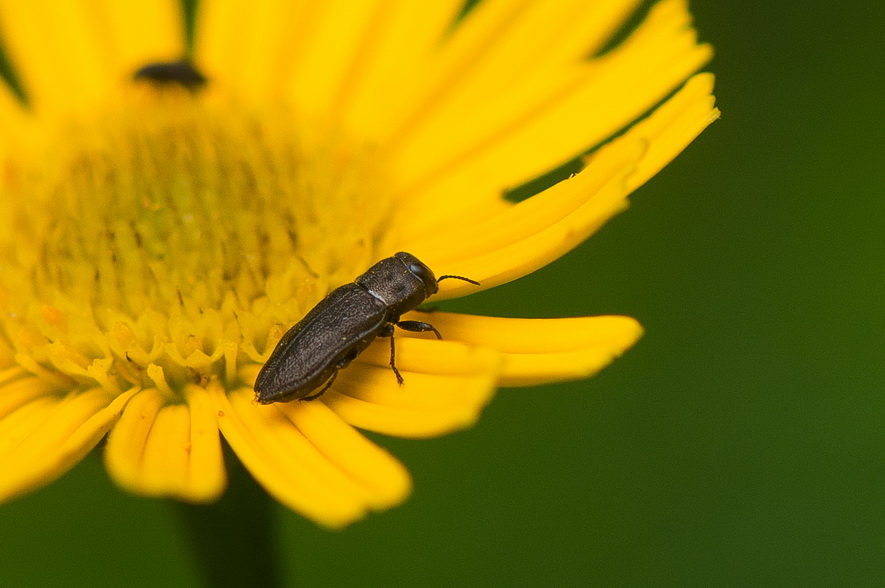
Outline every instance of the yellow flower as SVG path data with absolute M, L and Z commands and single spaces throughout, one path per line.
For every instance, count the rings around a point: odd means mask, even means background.
M 410 492 L 410 475 L 398 461 L 357 432 L 357 428 L 403 437 L 429 437 L 471 425 L 497 388 L 589 377 L 631 346 L 642 332 L 635 319 L 611 316 L 543 320 L 490 318 L 436 312 L 431 319 L 445 340 L 414 333 L 397 334 L 397 360 L 406 382 L 400 388 L 388 365 L 388 343 L 376 340 L 318 401 L 258 405 L 251 385 L 282 334 L 333 288 L 351 281 L 376 261 L 403 249 L 440 273 L 469 276 L 488 288 L 516 279 L 558 258 L 627 206 L 626 196 L 664 166 L 715 118 L 710 74 L 692 75 L 710 58 L 710 47 L 697 44 L 684 0 L 662 0 L 616 48 L 599 53 L 638 3 L 629 0 L 569 1 L 486 0 L 461 17 L 462 0 L 241 3 L 218 0 L 199 3 L 192 60 L 208 82 L 200 89 L 132 77 L 143 65 L 178 60 L 187 52 L 182 14 L 175 2 L 0 2 L 0 35 L 27 102 L 0 86 L 0 499 L 7 500 L 48 484 L 72 467 L 107 435 L 104 457 L 111 478 L 130 492 L 197 502 L 214 501 L 226 486 L 219 431 L 255 478 L 280 502 L 325 526 L 343 526 L 367 513 L 401 503 Z M 582 172 L 517 205 L 501 194 L 595 147 Z M 451 279 L 442 283 L 438 299 L 473 293 L 478 287 Z

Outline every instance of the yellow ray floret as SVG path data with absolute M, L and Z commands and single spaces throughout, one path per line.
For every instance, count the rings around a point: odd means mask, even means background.
M 404 238 L 403 246 L 416 254 L 432 267 L 445 268 L 445 272 L 468 276 L 480 282 L 483 289 L 520 277 L 557 258 L 585 239 L 615 214 L 626 207 L 629 193 L 682 151 L 719 113 L 713 106 L 712 75 L 700 74 L 687 83 L 685 87 L 646 119 L 619 138 L 594 153 L 580 173 L 521 203 L 504 208 L 496 215 L 489 217 L 450 219 L 435 219 L 436 225 Z M 455 280 L 441 283 L 439 297 L 459 296 L 475 291 L 477 287 Z
M 123 394 L 114 399 L 104 390 L 94 389 L 61 397 L 51 394 L 45 383 L 32 378 L 27 378 L 15 384 L 4 387 L 2 396 L 21 401 L 31 396 L 35 396 L 11 411 L 0 415 L 0 468 L 3 474 L 0 478 L 0 500 L 5 500 L 43 486 L 56 479 L 73 467 L 99 442 L 117 421 L 133 392 Z M 12 408 L 8 402 L 4 402 L 6 411 Z
M 340 373 L 332 389 L 323 397 L 323 401 L 348 422 L 357 427 L 398 436 L 415 437 L 435 436 L 472 425 L 494 394 L 496 374 L 501 361 L 499 355 L 488 350 L 469 347 L 454 341 L 442 341 L 396 336 L 396 363 L 404 379 L 403 386 L 399 385 L 389 366 L 389 344 L 387 340 L 379 340 L 353 365 Z
M 544 172 L 592 147 L 652 107 L 711 57 L 710 47 L 697 44 L 684 3 L 667 1 L 656 6 L 645 22 L 617 49 L 598 60 L 535 70 L 525 65 L 518 77 L 506 76 L 495 83 L 507 91 L 479 92 L 486 97 L 447 95 L 446 100 L 409 127 L 408 137 L 396 143 L 391 160 L 396 179 L 395 194 L 408 202 L 409 209 L 457 207 L 462 199 L 466 205 L 479 199 L 493 197 Z
M 207 0 L 199 2 L 194 51 L 195 58 L 207 75 L 228 91 L 235 91 L 241 99 L 261 104 L 279 98 L 288 84 L 288 74 L 297 64 L 306 47 L 318 11 L 322 10 L 325 3 L 274 0 L 258 3 L 231 2 L 226 0 Z
M 131 400 L 122 417 L 109 436 L 105 454 L 105 463 L 112 478 L 123 487 L 135 493 L 161 497 L 172 497 L 191 502 L 204 502 L 217 499 L 226 486 L 220 443 L 214 417 L 214 407 L 209 401 L 204 390 L 197 386 L 189 386 L 187 392 L 188 404 L 169 404 L 158 389 L 144 389 Z
M 502 92 L 509 92 L 530 73 L 554 70 L 588 56 L 600 46 L 630 11 L 635 1 L 607 1 L 591 3 L 569 0 L 554 2 L 515 0 L 492 0 L 480 3 L 464 18 L 420 69 L 413 71 L 406 70 L 400 83 L 391 94 L 393 102 L 381 107 L 383 125 L 376 126 L 381 137 L 397 144 L 427 117 L 432 116 L 458 99 L 474 108 L 499 101 Z
M 411 489 L 411 479 L 406 469 L 386 451 L 370 442 L 353 428 L 348 426 L 322 402 L 279 403 L 276 408 L 286 416 L 289 420 L 322 454 L 361 486 L 367 488 L 372 508 L 382 508 L 403 500 Z
M 402 501 L 412 488 L 409 475 L 395 459 L 360 436 L 321 405 L 314 407 L 300 403 L 284 408 L 255 404 L 252 389 L 243 389 L 226 394 L 220 386 L 209 386 L 218 414 L 218 426 L 246 467 L 265 488 L 282 503 L 325 526 L 339 527 L 363 516 L 368 510 L 389 507 Z M 312 411 L 313 418 L 321 418 L 325 424 L 318 429 L 313 422 L 302 429 L 297 424 L 311 415 L 291 416 L 293 411 Z M 384 474 L 386 481 L 366 480 L 365 474 L 367 465 Z M 346 460 L 342 453 L 353 452 Z
M 92 2 L 18 2 L 14 0 L 0 0 L 0 30 L 4 45 L 20 76 L 31 105 L 43 116 L 87 113 L 116 96 L 122 83 L 128 79 L 136 68 L 150 61 L 176 59 L 184 55 L 184 39 L 180 5 L 170 0 L 159 0 L 148 3 L 123 3 L 107 0 Z M 34 39 L 39 30 L 39 43 Z
M 3 131 L 0 135 L 0 157 L 6 156 L 9 150 L 22 150 L 28 143 L 33 124 L 22 107 L 18 99 L 5 84 L 0 84 L 0 127 Z
M 502 355 L 497 380 L 501 386 L 523 386 L 590 377 L 632 346 L 642 334 L 642 328 L 634 318 L 620 316 L 605 316 L 551 319 L 522 319 L 487 317 L 435 312 L 430 315 L 414 314 L 407 318 L 431 321 L 447 340 L 461 342 L 471 346 L 492 350 Z
M 427 231 L 424 239 L 415 238 L 409 248 L 430 265 L 458 275 L 463 275 L 480 282 L 480 288 L 488 288 L 508 282 L 527 274 L 553 261 L 584 240 L 610 218 L 627 206 L 626 178 L 633 172 L 643 152 L 643 145 L 636 143 L 621 143 L 596 160 L 578 175 L 564 181 L 532 199 L 510 208 L 498 216 L 475 223 L 467 222 L 448 224 L 436 231 Z M 451 280 L 442 284 L 439 297 L 457 296 L 476 291 L 477 287 Z

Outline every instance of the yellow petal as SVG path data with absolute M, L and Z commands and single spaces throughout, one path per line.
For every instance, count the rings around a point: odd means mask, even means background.
M 182 10 L 179 2 L 172 0 L 152 0 L 148 2 L 120 2 L 116 0 L 101 0 L 99 4 L 103 13 L 105 50 L 113 60 L 112 72 L 119 79 L 125 79 L 132 75 L 138 68 L 150 63 L 177 60 L 185 55 L 185 34 Z
M 164 0 L 147 3 L 123 3 L 107 0 L 89 3 L 77 2 L 18 2 L 14 0 L 0 0 L 0 31 L 10 58 L 24 86 L 30 102 L 37 110 L 47 113 L 87 112 L 107 99 L 113 89 L 143 61 L 179 57 L 183 54 L 183 37 L 180 13 L 173 2 Z
M 140 459 L 132 459 L 138 465 L 136 483 L 128 489 L 150 496 L 170 496 L 185 495 L 181 490 L 187 477 L 187 464 L 188 436 L 190 425 L 187 407 L 178 404 L 164 406 L 157 412 L 147 436 L 144 440 Z M 138 458 L 137 454 L 130 457 Z
M 132 393 L 120 395 L 113 399 L 102 389 L 71 393 L 63 398 L 45 395 L 39 396 L 0 420 L 0 471 L 4 472 L 0 480 L 0 500 L 5 500 L 39 488 L 57 479 L 80 461 L 101 439 L 118 419 Z
M 321 402 L 290 402 L 275 405 L 324 456 L 361 485 L 369 490 L 373 508 L 385 508 L 401 503 L 411 492 L 411 478 L 406 468 L 386 451 L 368 440 L 345 422 Z
M 365 440 L 360 440 L 346 432 L 347 426 L 322 407 L 301 403 L 292 403 L 281 410 L 276 405 L 265 406 L 254 403 L 252 390 L 244 388 L 228 394 L 219 386 L 210 386 L 210 393 L 217 409 L 219 428 L 243 464 L 267 491 L 283 504 L 324 526 L 340 527 L 360 518 L 370 509 L 390 506 L 402 500 L 408 492 L 407 474 L 398 468 L 395 461 Z M 361 461 L 378 464 L 381 473 L 391 478 L 367 483 Z M 317 426 L 327 427 L 341 437 L 341 445 L 336 446 L 327 433 L 316 431 Z M 346 459 L 338 454 L 345 446 L 356 453 Z M 305 424 L 303 419 L 322 419 L 311 424 Z M 300 430 L 298 423 L 304 424 L 305 431 Z
M 386 21 L 402 9 L 397 5 L 375 0 L 356 2 L 348 0 L 331 0 L 324 2 L 292 2 L 274 1 L 253 5 L 211 0 L 200 4 L 195 54 L 213 80 L 220 80 L 246 97 L 258 101 L 285 95 L 298 110 L 312 115 L 325 113 L 346 98 L 366 62 L 371 62 L 378 37 L 386 28 Z M 431 9 L 430 18 L 437 10 Z
M 522 386 L 589 377 L 604 367 L 634 344 L 642 334 L 642 328 L 634 318 L 620 316 L 605 316 L 553 319 L 522 319 L 487 317 L 435 312 L 430 320 L 447 339 L 498 351 L 503 355 L 499 376 L 501 386 Z M 417 313 L 408 317 L 417 319 L 421 315 Z
M 396 365 L 400 371 L 419 374 L 461 377 L 471 377 L 496 371 L 500 363 L 500 358 L 486 350 L 479 350 L 460 344 L 446 333 L 442 333 L 444 340 L 437 340 L 432 333 L 414 333 L 396 329 L 395 336 Z M 386 369 L 389 373 L 390 378 L 395 384 L 395 379 L 389 365 L 390 357 L 390 340 L 386 338 L 379 338 L 355 360 L 355 364 L 365 364 Z M 435 323 L 435 318 L 439 313 L 414 312 L 404 315 L 403 319 Z M 344 377 L 348 370 L 344 370 L 338 373 Z
M 508 207 L 493 217 L 455 222 L 439 220 L 439 225 L 403 240 L 402 248 L 413 253 L 438 272 L 467 276 L 480 282 L 483 289 L 520 277 L 552 261 L 585 239 L 627 204 L 625 196 L 676 156 L 719 114 L 713 106 L 712 75 L 701 74 L 691 79 L 683 89 L 622 137 L 602 147 L 589 158 L 587 165 L 580 173 L 519 204 Z M 476 291 L 477 287 L 457 280 L 449 280 L 441 283 L 439 298 L 461 296 Z
M 457 280 L 442 282 L 438 299 L 467 294 L 514 280 L 550 263 L 584 240 L 613 216 L 627 206 L 627 178 L 634 170 L 644 151 L 642 143 L 621 141 L 608 146 L 581 173 L 552 187 L 541 194 L 510 208 L 493 218 L 473 223 L 448 224 L 426 234 L 423 239 L 419 236 L 403 248 L 413 253 L 437 271 L 465 276 L 480 282 L 480 287 Z
M 83 111 L 98 101 L 110 85 L 108 59 L 101 51 L 98 24 L 94 8 L 87 8 L 83 3 L 67 2 L 44 3 L 36 2 L 19 2 L 15 0 L 0 0 L 0 11 L 4 15 L 0 22 L 0 33 L 9 57 L 18 74 L 32 105 L 37 109 L 51 111 Z
M 410 127 L 408 140 L 396 143 L 392 163 L 398 183 L 393 192 L 403 198 L 406 214 L 433 206 L 454 207 L 475 202 L 478 194 L 486 198 L 497 197 L 501 192 L 533 178 L 580 154 L 626 125 L 666 96 L 711 57 L 710 47 L 697 45 L 684 1 L 666 0 L 654 8 L 647 19 L 621 47 L 601 58 L 584 64 L 535 70 L 517 61 L 521 74 L 496 76 L 488 72 L 480 78 L 508 91 L 495 93 L 484 86 L 462 96 L 448 96 L 445 102 Z
M 259 102 L 279 97 L 297 55 L 303 51 L 306 38 L 311 30 L 315 12 L 321 8 L 321 2 L 294 2 L 287 0 L 270 0 L 258 3 L 233 2 L 226 0 L 202 0 L 198 6 L 194 46 L 195 60 L 214 83 L 237 91 L 241 97 Z
M 590 3 L 578 0 L 540 1 L 508 0 L 487 0 L 476 5 L 454 29 L 436 53 L 416 71 L 402 70 L 404 80 L 390 93 L 392 98 L 387 104 L 379 104 L 380 116 L 387 142 L 399 143 L 428 117 L 441 118 L 439 110 L 451 109 L 453 103 L 469 104 L 471 108 L 489 102 L 489 96 L 500 97 L 502 88 L 512 91 L 513 86 L 522 82 L 527 73 L 553 70 L 587 56 L 599 48 L 636 5 L 637 0 L 606 0 Z
M 190 412 L 190 433 L 189 468 L 186 482 L 187 494 L 200 499 L 211 500 L 219 497 L 226 487 L 227 481 L 219 432 L 217 424 L 215 407 L 205 388 L 195 385 L 189 385 L 186 389 L 186 395 Z
M 636 171 L 628 180 L 629 189 L 634 190 L 645 182 L 671 161 L 710 124 L 719 117 L 719 111 L 714 106 L 715 99 L 712 94 L 714 78 L 713 74 L 698 74 L 689 80 L 683 89 L 670 100 L 659 108 L 654 115 L 637 124 L 627 133 L 626 138 L 634 138 L 646 141 L 649 147 L 639 164 Z
M 16 367 L 4 372 L 10 378 L 3 381 L 0 396 L 0 420 L 33 400 L 42 396 L 52 395 L 57 389 L 44 380 L 32 377 L 26 371 Z
M 196 386 L 189 386 L 187 392 L 189 404 L 167 404 L 162 394 L 156 389 L 143 390 L 133 398 L 122 417 L 109 436 L 105 454 L 105 462 L 110 475 L 119 485 L 133 493 L 162 497 L 173 497 L 192 502 L 204 502 L 214 500 L 223 492 L 226 481 L 217 429 L 212 423 L 214 408 Z
M 500 356 L 489 350 L 473 348 L 454 342 L 407 337 L 396 334 L 396 362 L 404 380 L 403 386 L 399 385 L 389 365 L 389 351 L 385 341 L 379 341 L 359 358 L 359 362 L 341 371 L 331 389 L 322 397 L 322 401 L 348 422 L 360 428 L 402 437 L 429 437 L 443 434 L 473 425 L 495 393 L 496 374 L 500 364 Z
M 397 365 L 404 381 L 400 386 L 386 360 L 383 365 L 369 365 L 359 364 L 341 371 L 332 388 L 339 393 L 374 404 L 427 412 L 456 411 L 467 416 L 468 420 L 463 425 L 472 424 L 493 395 L 494 386 L 490 384 L 500 361 L 495 355 L 452 342 L 422 341 L 401 338 L 398 342 Z M 472 354 L 476 356 L 485 355 L 495 360 L 486 362 L 486 368 L 474 371 L 441 369 L 430 371 L 434 367 L 429 360 L 425 366 L 421 361 L 421 357 L 430 358 L 437 349 L 440 356 L 454 356 L 447 350 L 457 346 L 462 352 L 457 355 Z M 413 342 L 426 349 L 422 353 L 415 353 Z M 410 362 L 403 359 L 408 353 L 412 356 Z M 411 367 L 417 363 L 416 370 Z
M 357 2 L 346 0 L 327 0 L 320 4 L 310 30 L 306 31 L 303 48 L 295 57 L 288 83 L 288 94 L 293 104 L 301 111 L 310 115 L 325 114 L 338 99 L 339 95 L 347 91 L 348 82 L 361 67 L 364 48 L 372 43 L 381 2 L 377 0 L 364 0 Z
M 117 424 L 109 436 L 104 455 L 104 461 L 110 475 L 119 485 L 137 493 L 140 487 L 140 471 L 146 442 L 154 422 L 164 403 L 162 396 L 154 389 L 146 389 L 135 395 Z
M 24 110 L 18 98 L 5 83 L 0 83 L 0 127 L 3 131 L 0 135 L 0 157 L 10 150 L 21 150 L 23 141 L 29 136 L 27 132 L 32 122 Z M 14 185 L 14 178 L 10 177 L 6 181 Z M 8 173 L 13 173 L 11 169 Z
M 463 6 L 463 0 L 435 0 L 431 2 L 416 2 L 412 0 L 391 0 L 381 5 L 367 40 L 360 49 L 360 67 L 351 72 L 344 92 L 338 92 L 336 105 L 332 105 L 339 114 L 345 127 L 358 135 L 379 140 L 389 133 L 394 120 L 398 118 L 416 80 L 420 78 L 427 66 L 427 61 Z
M 472 426 L 476 423 L 478 416 L 472 412 L 459 409 L 451 409 L 430 411 L 398 406 L 388 406 L 346 395 L 331 389 L 323 396 L 323 401 L 343 419 L 355 426 L 367 430 L 404 438 L 429 438 L 443 435 Z M 494 381 L 491 377 L 488 382 L 488 386 L 493 389 Z

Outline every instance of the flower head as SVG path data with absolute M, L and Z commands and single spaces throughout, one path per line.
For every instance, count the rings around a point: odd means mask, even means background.
M 114 481 L 134 493 L 200 502 L 216 499 L 226 486 L 219 431 L 257 480 L 282 503 L 325 526 L 339 526 L 402 501 L 410 491 L 410 475 L 396 459 L 361 435 L 357 428 L 410 438 L 438 435 L 472 424 L 497 388 L 588 377 L 631 346 L 642 331 L 632 318 L 608 316 L 547 320 L 490 318 L 436 312 L 431 317 L 443 340 L 416 333 L 397 334 L 397 365 L 406 382 L 399 386 L 389 367 L 388 344 L 377 341 L 350 365 L 318 401 L 261 405 L 252 398 L 254 378 L 283 334 L 329 292 L 397 251 L 409 251 L 438 273 L 469 276 L 486 288 L 508 282 L 547 264 L 578 244 L 626 205 L 626 197 L 680 152 L 715 116 L 711 75 L 690 76 L 710 58 L 710 48 L 697 44 L 683 0 L 662 0 L 619 46 L 598 54 L 635 6 L 633 2 L 524 2 L 486 0 L 463 16 L 460 2 L 305 2 L 252 6 L 208 0 L 199 4 L 192 61 L 196 69 L 188 70 L 182 15 L 174 2 L 142 3 L 0 3 L 0 37 L 27 98 L 23 104 L 8 86 L 0 86 L 0 400 L 0 500 L 14 497 L 52 482 L 107 437 L 104 460 Z M 580 173 L 517 205 L 501 194 L 595 147 Z M 478 287 L 453 279 L 440 284 L 439 298 L 468 294 Z M 603 145 L 667 97 L 649 116 Z M 173 61 L 185 70 L 157 72 Z

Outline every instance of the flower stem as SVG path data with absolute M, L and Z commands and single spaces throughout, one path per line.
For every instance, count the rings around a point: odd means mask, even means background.
M 181 522 L 204 586 L 250 586 L 274 587 L 283 585 L 275 531 L 273 511 L 274 502 L 251 477 L 228 449 L 226 459 L 229 475 L 229 487 L 221 499 L 214 504 L 200 505 L 172 502 L 175 513 Z

